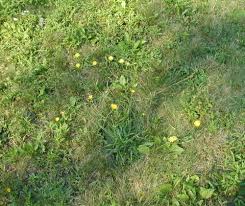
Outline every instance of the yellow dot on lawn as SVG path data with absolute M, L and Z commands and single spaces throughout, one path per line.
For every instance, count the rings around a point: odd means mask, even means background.
M 109 56 L 108 59 L 109 61 L 113 61 L 114 59 L 114 57 L 113 56 Z
M 92 64 L 94 66 L 96 66 L 98 64 L 97 61 L 93 61 Z
M 176 136 L 170 136 L 168 139 L 169 142 L 172 143 L 176 142 L 178 139 Z
M 57 122 L 61 119 L 58 117 L 56 117 L 55 120 Z
M 93 95 L 88 95 L 88 98 L 86 98 L 90 101 L 94 100 L 93 99 Z
M 79 64 L 78 62 L 75 66 L 77 67 L 75 68 L 80 68 L 81 66 L 80 62 Z
M 75 58 L 79 58 L 80 56 L 79 52 L 78 54 L 77 52 L 74 56 Z
M 124 64 L 125 62 L 125 60 L 124 59 L 120 59 L 118 62 L 121 64 Z
M 194 126 L 197 127 L 197 128 L 201 126 L 201 121 L 199 120 L 195 120 L 194 122 Z
M 111 104 L 111 109 L 113 110 L 117 110 L 118 109 L 118 105 L 116 104 Z
M 11 192 L 11 188 L 8 187 L 4 190 L 6 190 L 6 192 L 10 193 Z
M 63 117 L 65 113 L 66 112 L 62 111 L 60 113 Z
M 130 89 L 130 91 L 133 95 L 136 91 L 134 89 Z

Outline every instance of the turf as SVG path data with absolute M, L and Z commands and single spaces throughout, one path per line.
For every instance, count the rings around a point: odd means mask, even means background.
M 243 0 L 85 0 L 0 0 L 0 205 L 24 206 L 63 205 L 108 206 L 194 206 L 245 205 L 244 189 L 245 171 L 244 151 L 245 139 L 244 127 L 245 89 L 245 4 Z

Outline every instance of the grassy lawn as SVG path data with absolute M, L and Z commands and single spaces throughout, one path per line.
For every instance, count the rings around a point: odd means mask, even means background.
M 24 206 L 200 206 L 245 205 L 245 71 L 245 0 L 0 0 L 0 205 Z

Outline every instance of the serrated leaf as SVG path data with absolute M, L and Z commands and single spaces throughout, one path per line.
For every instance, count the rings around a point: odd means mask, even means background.
M 181 147 L 175 144 L 171 146 L 171 151 L 177 154 L 178 155 L 182 153 L 183 151 L 184 153 L 184 149 Z
M 200 179 L 199 176 L 195 175 L 191 176 L 190 179 L 194 182 L 199 182 Z
M 154 144 L 159 145 L 163 142 L 162 141 L 160 137 L 155 137 L 154 140 Z
M 77 101 L 76 98 L 77 97 L 70 97 L 70 102 L 71 106 L 75 106 Z
M 189 196 L 187 194 L 183 193 L 182 194 L 178 194 L 177 197 L 178 199 L 182 201 L 186 201 L 189 200 Z
M 208 199 L 211 198 L 214 192 L 214 189 L 209 189 L 201 187 L 200 189 L 200 193 L 199 191 L 201 197 L 204 199 Z
M 168 184 L 165 184 L 160 187 L 160 191 L 162 194 L 166 194 L 170 193 L 173 189 L 173 186 L 172 185 L 167 183 Z
M 122 85 L 117 82 L 112 83 L 112 87 L 111 85 L 112 89 L 122 89 L 123 88 Z
M 196 192 L 191 190 L 192 189 L 188 189 L 187 192 L 188 196 L 193 200 L 197 199 L 196 198 Z
M 125 86 L 127 82 L 125 76 L 122 75 L 119 80 L 119 83 L 123 86 Z
M 151 147 L 155 144 L 152 142 L 147 142 L 143 144 L 150 147 Z
M 178 200 L 174 198 L 172 200 L 172 205 L 175 206 L 180 206 L 180 204 Z
M 150 148 L 146 145 L 141 145 L 138 147 L 138 151 L 141 153 L 146 155 L 150 153 Z

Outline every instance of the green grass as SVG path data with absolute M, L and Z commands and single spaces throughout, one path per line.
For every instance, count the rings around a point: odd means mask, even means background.
M 245 175 L 244 147 L 245 143 L 244 123 L 245 53 L 245 5 L 243 0 L 230 1 L 226 0 L 136 0 L 132 1 L 116 0 L 12 0 L 0 0 L 0 205 L 25 205 L 32 206 L 55 205 L 118 206 L 192 206 L 245 205 L 244 187 Z M 193 126 L 196 119 L 201 121 L 201 127 Z M 113 111 L 110 104 L 115 104 L 119 107 Z M 113 61 L 109 60 L 108 56 L 114 56 Z

